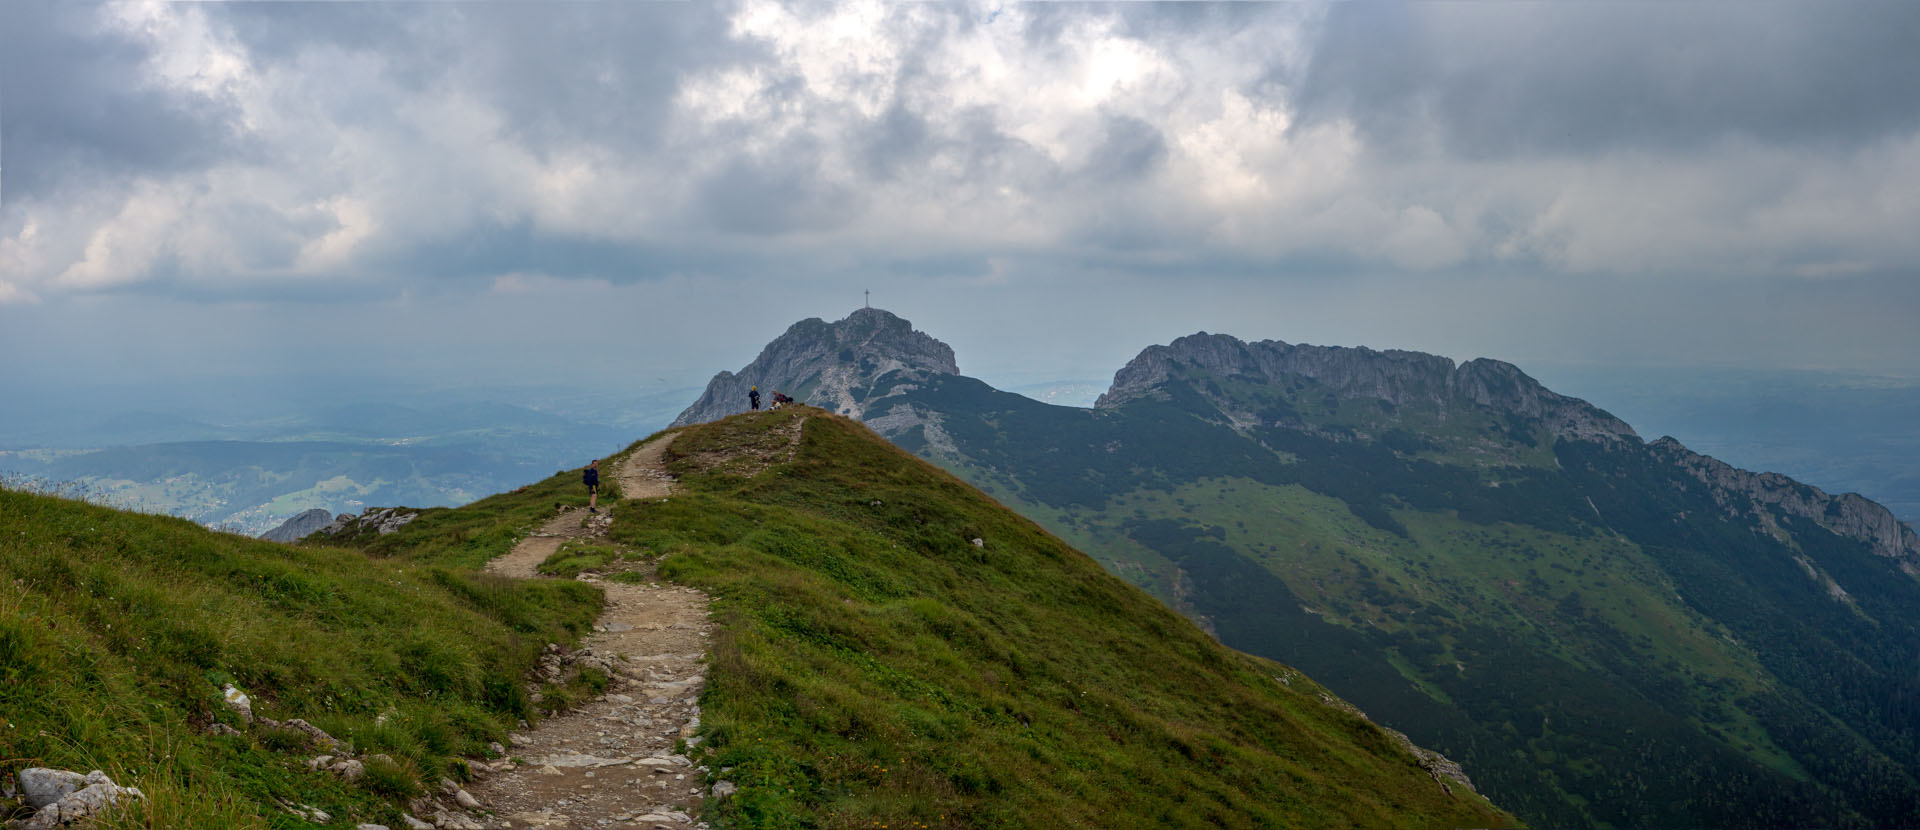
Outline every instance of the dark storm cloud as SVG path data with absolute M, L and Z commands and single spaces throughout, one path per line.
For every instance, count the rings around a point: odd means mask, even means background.
M 1433 136 L 1452 154 L 1476 158 L 1536 153 L 1585 153 L 1635 148 L 1687 151 L 1730 136 L 1768 143 L 1862 143 L 1920 126 L 1920 47 L 1920 2 L 1864 2 L 1502 3 L 1340 3 L 1333 6 L 1298 99 L 1306 125 L 1348 118 L 1389 152 L 1420 148 Z
M 1166 141 L 1160 131 L 1151 124 L 1141 119 L 1127 116 L 1111 116 L 1106 119 L 1104 137 L 1094 150 L 1088 163 L 1083 167 L 1082 174 L 1100 182 L 1113 182 L 1137 179 L 1152 171 L 1167 155 Z
M 203 167 L 215 159 L 250 152 L 232 128 L 233 110 L 219 103 L 142 83 L 149 48 L 133 39 L 99 28 L 100 5 L 49 0 L 8 0 L 0 5 L 0 145 L 5 180 L 0 189 L 8 199 L 44 195 L 75 178 L 120 177 Z

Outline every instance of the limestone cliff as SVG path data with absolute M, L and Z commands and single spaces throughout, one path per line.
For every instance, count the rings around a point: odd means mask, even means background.
M 803 402 L 854 417 L 863 417 L 869 402 L 908 388 L 930 374 L 958 374 L 953 349 L 933 337 L 913 329 L 910 322 L 882 309 L 864 308 L 833 324 L 814 318 L 799 321 L 765 347 L 756 359 L 737 373 L 722 371 L 714 377 L 701 397 L 676 418 L 674 427 L 709 421 L 748 409 L 748 389 L 757 385 L 767 406 L 774 390 L 781 391 Z
M 1184 370 L 1194 368 L 1222 377 L 1239 377 L 1267 383 L 1283 383 L 1290 377 L 1310 378 L 1341 398 L 1368 398 L 1403 407 L 1423 403 L 1441 407 L 1469 405 L 1539 420 L 1557 436 L 1591 440 L 1639 442 L 1630 426 L 1586 402 L 1551 392 L 1512 364 L 1483 358 L 1456 365 L 1449 358 L 1417 352 L 1288 344 L 1271 340 L 1248 343 L 1230 336 L 1202 332 L 1146 349 L 1117 373 L 1111 388 L 1096 401 L 1096 408 L 1115 408 L 1137 398 L 1161 394 L 1160 386 Z

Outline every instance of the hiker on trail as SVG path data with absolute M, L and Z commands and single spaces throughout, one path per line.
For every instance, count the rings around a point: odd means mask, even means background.
M 588 489 L 590 500 L 589 505 L 591 513 L 597 513 L 598 466 L 598 460 L 594 459 L 583 471 L 583 482 Z
M 757 389 L 757 385 L 750 388 L 749 397 L 751 409 L 756 411 L 760 409 L 761 396 Z

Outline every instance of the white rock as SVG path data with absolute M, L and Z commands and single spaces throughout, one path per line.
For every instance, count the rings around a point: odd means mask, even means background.
M 355 830 L 389 830 L 388 826 L 377 824 L 371 824 L 364 823 L 355 825 Z
M 237 712 L 247 722 L 252 722 L 253 714 L 251 709 L 250 700 L 246 694 L 231 684 L 223 684 L 222 689 L 224 702 L 230 708 Z
M 71 824 L 103 812 L 123 800 L 146 798 L 138 789 L 116 785 L 103 772 L 95 770 L 82 779 L 85 786 L 61 796 L 58 800 L 42 807 L 32 817 L 16 826 L 27 830 L 42 830 L 64 824 Z M 63 784 L 71 779 L 56 777 Z
M 970 540 L 971 544 L 977 548 L 983 548 L 985 543 L 983 539 L 977 537 Z
M 86 786 L 86 776 L 74 772 L 36 767 L 23 770 L 16 775 L 27 805 L 37 809 L 56 802 L 62 798 Z
M 737 792 L 738 787 L 733 782 L 722 780 L 715 782 L 712 788 L 712 795 L 716 798 L 725 798 L 730 796 Z
M 280 801 L 279 803 L 290 813 L 304 820 L 318 824 L 324 824 L 330 822 L 332 815 L 319 808 L 309 805 Z
M 433 825 L 408 814 L 403 813 L 402 818 L 408 830 L 433 830 Z
M 464 789 L 457 789 L 453 795 L 455 802 L 463 808 L 471 810 L 477 810 L 481 809 L 481 805 L 478 800 Z

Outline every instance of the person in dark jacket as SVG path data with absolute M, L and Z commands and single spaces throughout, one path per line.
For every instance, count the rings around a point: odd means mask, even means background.
M 591 513 L 597 513 L 597 494 L 599 476 L 597 466 L 599 461 L 595 458 L 583 471 L 583 482 L 588 489 L 590 500 L 589 505 Z
M 757 385 L 750 388 L 749 397 L 751 409 L 756 411 L 760 409 L 761 396 L 757 389 Z

